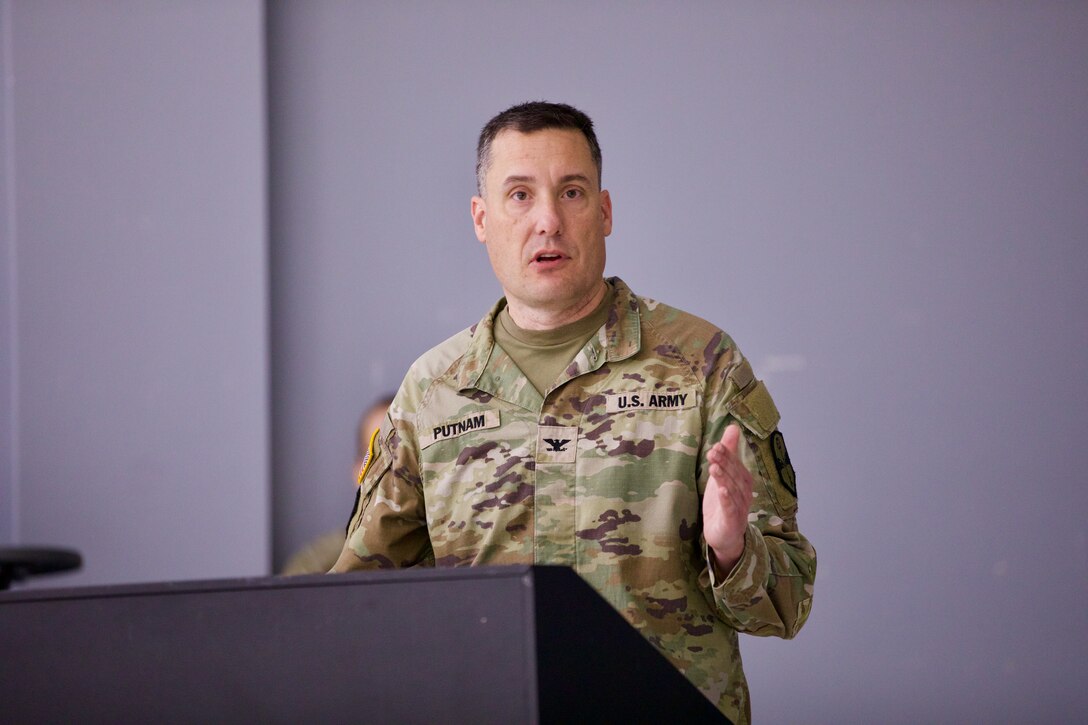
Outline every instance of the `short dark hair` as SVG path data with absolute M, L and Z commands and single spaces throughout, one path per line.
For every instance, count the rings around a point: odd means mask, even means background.
M 548 129 L 570 129 L 580 131 L 588 143 L 592 159 L 597 167 L 599 187 L 601 183 L 602 161 L 601 150 L 593 128 L 593 123 L 587 114 L 567 104 L 536 101 L 515 105 L 493 117 L 481 130 L 477 146 L 476 174 L 478 193 L 484 194 L 484 177 L 490 164 L 491 145 L 496 136 L 505 129 L 526 133 Z

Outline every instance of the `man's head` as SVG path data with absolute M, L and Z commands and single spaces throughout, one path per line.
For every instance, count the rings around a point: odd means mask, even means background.
M 602 153 L 594 131 L 592 120 L 583 112 L 566 104 L 535 101 L 513 106 L 493 117 L 482 129 L 477 144 L 476 173 L 478 196 L 485 197 L 486 175 L 490 166 L 492 142 L 501 131 L 512 130 L 525 134 L 547 129 L 567 129 L 581 132 L 585 138 L 597 171 L 597 185 L 601 187 L 602 175 Z
M 600 189 L 600 150 L 589 119 L 584 113 L 562 104 L 532 103 L 514 107 L 493 118 L 482 130 L 478 151 L 478 173 L 480 194 L 472 199 L 472 216 L 477 239 L 485 244 L 494 271 L 506 295 L 510 313 L 520 326 L 547 330 L 589 315 L 604 295 L 605 238 L 611 233 L 612 211 L 609 193 Z

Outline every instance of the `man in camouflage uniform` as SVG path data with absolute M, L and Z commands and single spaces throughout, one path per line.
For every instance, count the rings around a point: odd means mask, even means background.
M 484 126 L 478 149 L 478 195 L 471 200 L 474 226 L 506 295 L 481 321 L 427 352 L 411 367 L 371 448 L 345 547 L 333 569 L 545 563 L 571 566 L 736 723 L 750 720 L 748 695 L 736 632 L 792 638 L 808 617 L 815 571 L 815 551 L 797 529 L 795 477 L 777 424 L 780 417 L 765 387 L 726 334 L 704 320 L 635 294 L 619 278 L 604 279 L 605 243 L 613 222 L 609 193 L 600 189 L 601 154 L 588 116 L 562 104 L 530 103 L 508 109 Z

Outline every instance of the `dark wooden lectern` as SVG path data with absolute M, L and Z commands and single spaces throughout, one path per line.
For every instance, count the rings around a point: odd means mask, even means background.
M 0 593 L 0 722 L 355 722 L 378 723 L 725 722 L 716 709 L 574 572 L 557 567 L 497 567 L 398 571 Z

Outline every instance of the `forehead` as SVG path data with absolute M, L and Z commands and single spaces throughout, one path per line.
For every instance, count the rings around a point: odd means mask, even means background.
M 509 174 L 517 174 L 520 167 L 543 166 L 561 166 L 564 173 L 581 173 L 594 178 L 596 174 L 588 141 L 580 131 L 573 129 L 547 129 L 525 133 L 508 129 L 496 135 L 491 146 L 488 177 L 496 175 L 501 178 Z

